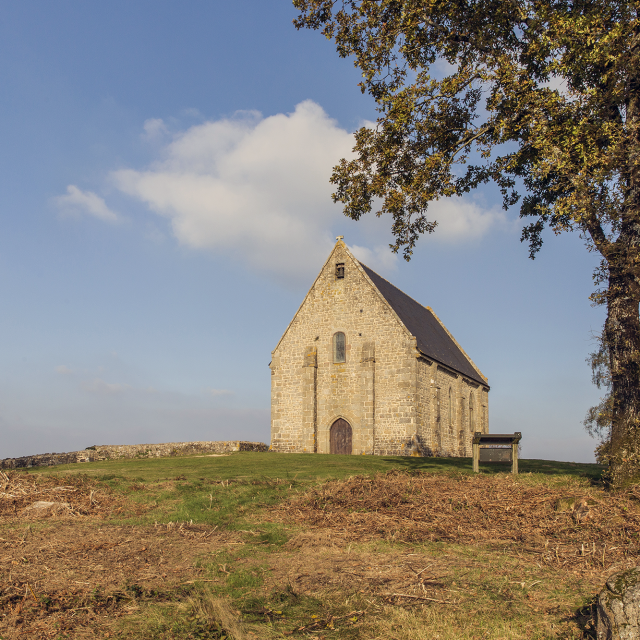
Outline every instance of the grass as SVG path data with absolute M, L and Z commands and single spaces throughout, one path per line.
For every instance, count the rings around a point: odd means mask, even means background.
M 395 469 L 449 473 L 471 474 L 471 460 L 462 458 L 429 458 L 291 454 L 244 452 L 222 457 L 187 457 L 117 460 L 30 469 L 30 473 L 42 474 L 83 473 L 104 483 L 119 492 L 127 493 L 135 500 L 155 505 L 144 518 L 127 519 L 123 522 L 180 522 L 191 521 L 234 530 L 250 528 L 251 514 L 280 502 L 292 492 L 329 479 L 340 479 L 355 475 L 370 475 Z M 534 460 L 520 460 L 520 477 L 530 481 L 566 484 L 568 482 L 597 481 L 604 468 L 600 465 Z M 286 535 L 277 527 L 266 525 L 258 542 L 276 544 L 286 543 Z M 505 473 L 510 467 L 499 464 L 486 464 L 481 467 L 481 474 Z
M 326 456 L 245 452 L 228 456 L 120 460 L 30 469 L 27 473 L 42 475 L 85 474 L 149 508 L 144 515 L 120 517 L 114 524 L 144 525 L 156 522 L 194 522 L 235 533 L 243 543 L 204 554 L 199 560 L 200 578 L 189 585 L 153 592 L 128 584 L 133 611 L 118 628 L 118 637 L 162 640 L 195 638 L 232 639 L 303 637 L 358 639 L 388 638 L 400 640 L 525 638 L 529 639 L 587 637 L 579 610 L 590 610 L 594 587 L 573 573 L 541 565 L 534 560 L 494 546 L 430 543 L 409 545 L 383 541 L 354 544 L 336 549 L 288 547 L 286 542 L 303 531 L 305 527 L 264 522 L 270 508 L 300 491 L 327 480 L 396 470 L 434 472 L 452 475 L 471 474 L 471 459 L 408 458 L 361 456 Z M 442 574 L 442 595 L 415 601 L 398 597 L 383 597 L 346 580 L 302 588 L 286 572 L 305 576 L 297 567 L 306 565 L 324 571 L 330 579 L 345 577 L 331 566 L 380 566 L 383 578 L 415 561 Z M 604 467 L 597 465 L 521 459 L 519 481 L 565 488 L 571 491 L 597 483 Z M 502 465 L 482 465 L 481 474 L 499 474 L 509 470 Z
M 105 480 L 123 478 L 143 483 L 174 479 L 183 475 L 185 480 L 200 479 L 218 481 L 268 478 L 308 480 L 321 480 L 331 478 L 341 478 L 357 474 L 369 474 L 401 468 L 411 470 L 472 473 L 470 458 L 439 458 L 362 456 L 264 453 L 256 452 L 243 452 L 227 456 L 213 457 L 202 456 L 117 460 L 33 468 L 28 471 L 34 473 L 52 473 L 81 472 Z M 602 465 L 582 463 L 520 459 L 519 468 L 521 474 L 533 473 L 551 476 L 568 476 L 598 478 L 604 469 Z M 482 464 L 480 473 L 503 473 L 510 468 L 500 464 Z

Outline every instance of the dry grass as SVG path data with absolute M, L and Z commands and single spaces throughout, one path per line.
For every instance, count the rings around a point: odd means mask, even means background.
M 216 531 L 203 525 L 180 524 L 173 526 L 131 526 L 103 525 L 93 521 L 51 517 L 45 522 L 40 522 L 29 527 L 3 527 L 0 540 L 0 639 L 28 638 L 36 640 L 49 640 L 54 638 L 113 637 L 115 623 L 135 613 L 148 602 L 159 602 L 185 599 L 199 580 L 208 580 L 198 560 L 201 555 L 223 547 L 238 537 Z
M 148 509 L 142 505 L 133 506 L 126 498 L 113 492 L 109 488 L 93 479 L 80 475 L 64 477 L 26 474 L 22 472 L 11 471 L 7 473 L 0 471 L 0 524 L 34 520 L 48 517 L 52 515 L 79 518 L 90 516 L 98 516 L 104 518 L 117 516 L 125 512 L 140 514 Z M 44 508 L 37 508 L 40 504 Z
M 217 597 L 207 591 L 197 597 L 191 597 L 186 605 L 200 618 L 208 621 L 210 625 L 219 624 L 222 630 L 234 640 L 245 640 L 247 633 L 245 626 L 238 618 L 238 612 L 233 608 L 228 600 L 223 598 Z
M 273 559 L 264 590 L 276 593 L 287 585 L 301 601 L 312 600 L 319 604 L 309 610 L 320 621 L 354 611 L 362 611 L 356 628 L 344 628 L 331 637 L 360 638 L 454 638 L 468 640 L 486 638 L 524 639 L 562 637 L 584 638 L 591 614 L 588 606 L 581 617 L 577 612 L 599 588 L 601 578 L 594 572 L 587 576 L 559 567 L 540 564 L 535 557 L 527 554 L 521 557 L 507 549 L 446 543 L 421 543 L 407 544 L 378 541 L 346 543 L 342 536 L 334 536 L 327 530 L 299 533 L 287 546 L 292 551 L 280 553 Z M 300 628 L 314 622 L 309 615 L 305 618 L 293 607 L 289 609 L 271 603 L 271 608 L 283 609 L 284 618 L 274 623 L 277 632 L 258 637 L 276 638 Z
M 48 640 L 55 638 L 107 638 L 118 632 L 114 625 L 137 612 L 147 602 L 185 600 L 204 572 L 197 561 L 201 554 L 238 540 L 238 534 L 218 531 L 207 525 L 186 523 L 140 526 L 113 524 L 112 517 L 138 515 L 148 511 L 149 506 L 128 500 L 126 495 L 115 493 L 108 487 L 84 476 L 38 476 L 16 472 L 0 473 L 0 638 L 7 640 L 19 639 Z M 57 505 L 53 508 L 33 509 L 32 505 L 45 502 Z
M 584 479 L 536 474 L 523 476 L 398 471 L 305 485 L 276 478 L 258 480 L 260 469 L 253 471 L 232 483 L 120 477 L 112 487 L 84 476 L 56 476 L 15 473 L 0 476 L 0 638 L 47 640 L 108 637 L 132 640 L 173 640 L 195 638 L 248 640 L 285 638 L 427 640 L 540 640 L 548 638 L 593 638 L 591 603 L 609 573 L 636 564 L 640 550 L 640 493 L 609 494 Z M 220 522 L 140 524 L 170 514 L 167 505 L 202 518 L 215 514 Z M 26 507 L 38 501 L 66 503 L 68 508 L 41 512 L 38 520 Z M 243 526 L 225 527 L 219 513 L 233 511 L 233 505 L 247 518 Z M 135 525 L 122 523 L 130 514 L 144 515 Z M 259 491 L 272 492 L 258 506 Z M 280 531 L 281 542 L 264 532 Z M 162 509 L 150 506 L 161 499 Z
M 140 612 L 125 625 L 120 625 L 120 638 L 140 640 L 172 640 L 177 638 L 211 640 L 254 640 L 253 636 L 239 618 L 239 612 L 234 609 L 228 598 L 218 596 L 205 588 L 198 588 L 187 598 L 179 602 L 159 605 L 155 604 Z
M 519 553 L 534 554 L 540 561 L 550 565 L 599 571 L 638 556 L 640 551 L 640 495 L 635 488 L 620 494 L 605 493 L 602 489 L 578 484 L 574 487 L 555 487 L 513 477 L 509 474 L 494 476 L 451 476 L 443 474 L 391 471 L 377 476 L 357 476 L 344 480 L 330 481 L 282 504 L 274 518 L 281 521 L 303 524 L 307 527 L 329 530 L 346 541 L 366 541 L 381 539 L 398 542 L 442 542 L 475 545 L 509 545 Z

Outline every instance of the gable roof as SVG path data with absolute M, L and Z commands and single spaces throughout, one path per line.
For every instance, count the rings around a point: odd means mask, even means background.
M 417 347 L 421 353 L 487 387 L 487 379 L 482 375 L 435 315 L 432 310 L 423 306 L 362 263 L 358 262 L 380 293 L 397 315 L 406 328 L 417 340 Z

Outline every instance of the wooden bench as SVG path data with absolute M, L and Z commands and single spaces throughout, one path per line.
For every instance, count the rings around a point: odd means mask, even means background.
M 522 436 L 521 432 L 516 432 L 512 434 L 484 434 L 480 432 L 475 432 L 472 442 L 473 466 L 473 472 L 479 472 L 479 462 L 510 462 L 512 466 L 512 473 L 518 474 L 518 446 Z

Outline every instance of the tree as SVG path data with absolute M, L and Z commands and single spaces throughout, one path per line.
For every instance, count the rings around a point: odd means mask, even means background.
M 587 361 L 590 365 L 592 373 L 592 382 L 600 389 L 605 391 L 605 395 L 601 398 L 599 403 L 589 409 L 583 422 L 587 432 L 599 442 L 595 452 L 597 461 L 602 463 L 606 462 L 609 450 L 611 436 L 612 412 L 611 379 L 609 351 L 601 333 L 597 338 L 597 349 L 588 356 Z
M 429 203 L 440 198 L 461 195 L 491 180 L 499 186 L 505 209 L 520 202 L 520 216 L 527 220 L 522 235 L 532 259 L 541 248 L 543 230 L 579 232 L 589 250 L 601 254 L 593 300 L 608 307 L 603 337 L 610 357 L 612 417 L 609 457 L 611 481 L 618 486 L 640 476 L 640 60 L 640 3 L 618 0 L 293 0 L 299 12 L 295 27 L 318 29 L 336 44 L 339 56 L 352 58 L 362 73 L 360 88 L 376 101 L 379 114 L 375 128 L 363 127 L 355 133 L 355 160 L 343 160 L 333 169 L 334 201 L 343 202 L 345 215 L 357 220 L 375 206 L 377 215 L 390 214 L 395 249 L 409 260 L 419 235 L 434 232 L 437 223 L 427 216 Z M 449 68 L 440 80 L 433 72 L 434 66 Z

